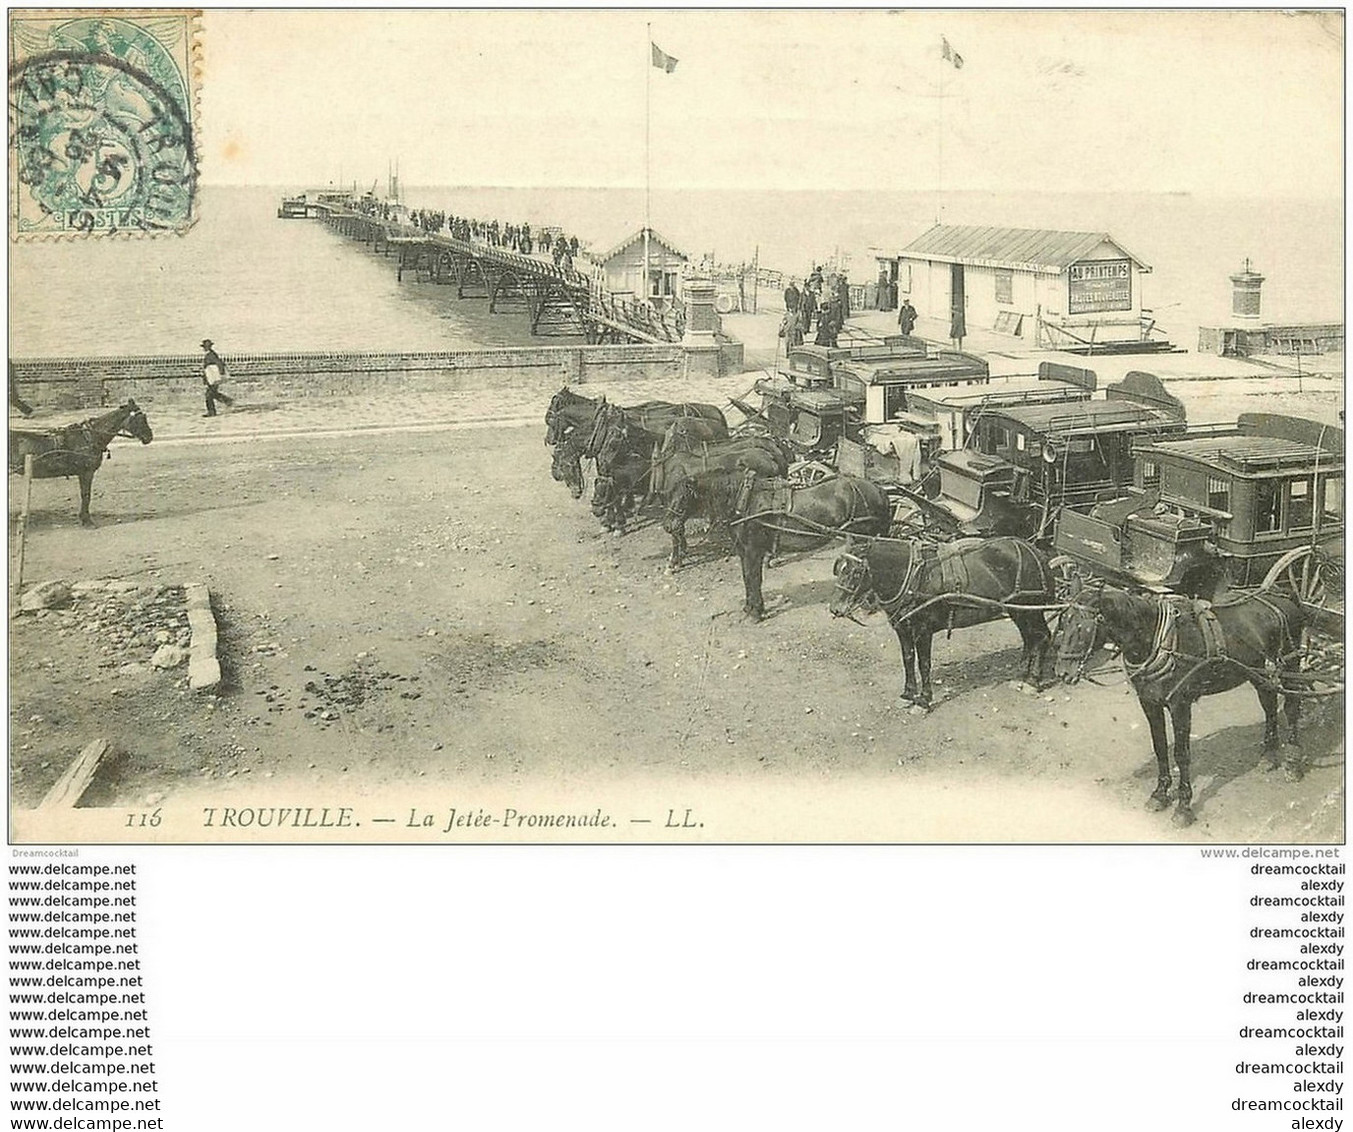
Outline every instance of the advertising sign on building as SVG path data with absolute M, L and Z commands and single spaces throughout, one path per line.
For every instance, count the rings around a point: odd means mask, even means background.
M 1083 261 L 1069 266 L 1069 314 L 1078 314 L 1109 311 L 1128 310 L 1132 308 L 1130 260 Z

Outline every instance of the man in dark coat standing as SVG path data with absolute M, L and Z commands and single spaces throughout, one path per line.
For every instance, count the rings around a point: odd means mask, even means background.
M 817 308 L 817 304 L 813 290 L 806 283 L 801 293 L 800 308 L 800 323 L 805 333 L 812 331 L 814 318 Z
M 202 340 L 201 347 L 205 352 L 203 362 L 203 378 L 205 390 L 206 417 L 213 417 L 217 415 L 215 405 L 218 400 L 227 405 L 233 405 L 233 399 L 220 392 L 219 386 L 228 374 L 225 365 L 214 349 L 212 340 Z
M 898 321 L 900 333 L 905 336 L 910 336 L 915 326 L 917 319 L 917 313 L 909 298 L 904 300 L 899 310 L 899 317 Z

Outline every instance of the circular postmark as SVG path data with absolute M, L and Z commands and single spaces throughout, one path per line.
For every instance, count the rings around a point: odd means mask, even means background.
M 14 172 L 18 229 L 71 232 L 185 229 L 191 222 L 195 193 L 196 163 L 190 122 L 180 101 L 154 77 L 114 55 L 81 51 L 53 51 L 21 61 L 10 70 L 11 146 L 17 163 Z

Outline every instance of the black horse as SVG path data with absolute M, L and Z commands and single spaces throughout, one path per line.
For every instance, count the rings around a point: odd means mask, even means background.
M 1010 537 L 964 539 L 937 547 L 917 540 L 867 542 L 862 548 L 842 554 L 835 566 L 837 591 L 829 607 L 835 617 L 847 616 L 860 607 L 882 607 L 899 639 L 904 679 L 902 698 L 929 708 L 932 701 L 931 648 L 934 633 L 973 626 L 1008 616 L 1019 630 L 1023 645 L 1022 658 L 1025 680 L 1041 686 L 1051 639 L 1042 607 L 1055 603 L 1055 580 L 1047 564 L 1029 543 Z
M 553 395 L 545 413 L 546 429 L 545 444 L 552 447 L 577 428 L 594 428 L 609 410 L 622 411 L 639 426 L 660 436 L 674 420 L 686 417 L 699 417 L 718 421 L 726 426 L 724 415 L 718 407 L 710 404 L 689 402 L 677 403 L 657 400 L 647 401 L 627 408 L 610 404 L 605 397 L 591 398 L 575 393 L 566 385 Z
M 733 517 L 731 492 L 716 490 L 722 482 L 719 477 L 731 474 L 739 478 L 748 471 L 767 480 L 782 477 L 787 473 L 788 461 L 780 446 L 768 438 L 747 437 L 716 444 L 705 444 L 693 451 L 673 450 L 654 458 L 650 473 L 651 490 L 662 495 L 664 506 L 663 528 L 673 539 L 669 568 L 678 569 L 687 552 L 685 525 L 690 518 L 703 517 L 713 526 L 727 527 Z
M 726 420 L 717 406 L 700 403 L 680 403 L 652 400 L 627 408 L 612 404 L 605 397 L 591 398 L 580 395 L 565 386 L 553 396 L 545 414 L 547 428 L 545 444 L 554 447 L 551 470 L 552 478 L 565 484 L 573 498 L 581 498 L 583 490 L 582 460 L 595 458 L 614 427 L 622 423 L 634 423 L 637 435 L 651 436 L 650 447 L 673 422 L 680 420 L 704 420 L 726 432 Z
M 727 425 L 715 406 L 691 403 L 662 409 L 639 408 L 635 411 L 607 405 L 599 411 L 583 452 L 595 456 L 597 476 L 593 499 L 593 510 L 606 528 L 624 532 L 627 518 L 641 499 L 647 502 L 657 494 L 654 476 L 660 469 L 660 448 L 674 436 L 725 438 L 714 442 L 716 447 L 727 443 Z M 683 415 L 710 410 L 719 415 Z
M 9 467 L 12 473 L 23 474 L 26 456 L 33 456 L 33 478 L 78 477 L 80 490 L 80 523 L 86 527 L 95 525 L 89 513 L 93 475 L 100 467 L 114 436 L 125 436 L 149 445 L 154 435 L 145 415 L 133 399 L 116 409 L 76 424 L 41 428 L 37 424 L 10 429 Z
M 1100 635 L 1119 647 L 1122 660 L 1149 726 L 1159 776 L 1149 804 L 1156 811 L 1169 807 L 1171 775 L 1165 717 L 1169 713 L 1179 780 L 1174 822 L 1183 827 L 1193 823 L 1190 736 L 1192 707 L 1199 698 L 1251 683 L 1265 714 L 1263 752 L 1270 770 L 1279 766 L 1279 697 L 1290 728 L 1293 747 L 1298 743 L 1300 697 L 1283 693 L 1300 690 L 1284 671 L 1298 654 L 1306 614 L 1298 600 L 1274 593 L 1259 593 L 1210 607 L 1187 598 L 1137 596 L 1107 586 L 1082 593 L 1063 614 L 1056 671 L 1067 683 L 1080 679 Z M 1284 765 L 1290 780 L 1299 779 L 1304 771 L 1299 750 Z
M 761 620 L 765 614 L 762 587 L 765 559 L 773 552 L 816 550 L 833 539 L 856 535 L 874 536 L 886 533 L 891 522 L 891 505 L 882 487 L 862 478 L 842 475 L 805 487 L 780 479 L 766 479 L 749 470 L 743 471 L 706 473 L 692 478 L 691 505 L 702 508 L 705 514 L 729 515 L 734 545 L 741 562 L 745 596 L 743 611 L 750 619 Z
M 551 473 L 554 480 L 564 483 L 574 500 L 581 498 L 584 492 L 584 478 L 582 468 L 583 451 L 588 437 L 586 430 L 576 428 L 554 445 L 551 463 Z

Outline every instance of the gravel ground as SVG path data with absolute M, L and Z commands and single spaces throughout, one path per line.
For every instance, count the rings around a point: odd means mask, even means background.
M 208 580 L 219 624 L 223 685 L 217 697 L 188 692 L 184 669 L 151 669 L 147 651 L 169 627 L 99 611 L 84 597 L 70 611 L 16 618 L 11 627 L 11 790 L 19 839 L 359 838 L 363 840 L 1076 841 L 1302 842 L 1342 840 L 1343 724 L 1337 712 L 1311 712 L 1304 743 L 1312 768 L 1297 784 L 1258 769 L 1262 714 L 1250 690 L 1205 699 L 1193 717 L 1197 825 L 1181 831 L 1143 806 L 1155 778 L 1144 722 L 1126 686 L 1033 691 L 1016 685 L 1019 634 L 1006 622 L 962 631 L 935 644 L 938 705 L 927 715 L 901 704 L 896 640 L 879 617 L 858 625 L 829 618 L 832 550 L 774 566 L 765 583 L 771 617 L 759 626 L 742 621 L 740 570 L 717 546 L 693 537 L 694 564 L 668 575 L 668 540 L 654 524 L 613 538 L 551 478 L 542 435 L 545 394 L 520 407 L 532 425 L 467 428 L 465 404 L 442 405 L 436 426 L 344 432 L 355 416 L 336 412 L 323 435 L 274 411 L 227 415 L 206 441 L 187 412 L 160 415 L 154 445 L 120 444 L 94 481 L 95 531 L 77 527 L 71 482 L 36 483 L 25 578 L 110 579 L 153 587 Z M 208 825 L 207 807 L 267 805 L 351 808 L 355 830 L 282 832 Z M 83 744 L 107 734 L 119 751 L 72 816 L 28 813 Z M 609 825 L 564 831 L 526 826 L 443 829 L 451 810 L 606 812 Z M 159 823 L 150 831 L 133 824 L 153 809 Z

